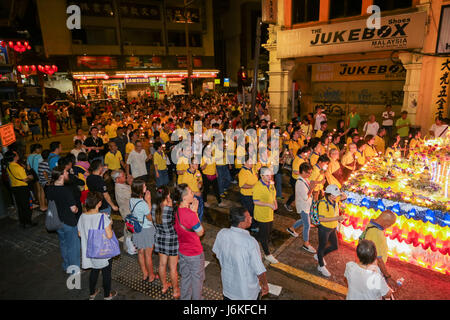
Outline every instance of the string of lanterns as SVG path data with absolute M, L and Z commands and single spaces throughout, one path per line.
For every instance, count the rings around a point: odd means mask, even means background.
M 34 65 L 18 65 L 17 67 L 17 71 L 27 76 L 32 74 L 36 72 L 36 70 L 37 70 L 50 76 L 54 74 L 58 69 L 56 65 L 38 65 L 37 67 Z
M 31 46 L 30 46 L 28 41 L 20 42 L 22 41 L 15 41 L 17 42 L 10 41 L 8 42 L 4 41 L 0 41 L 0 45 L 3 47 L 6 47 L 7 45 L 15 51 L 21 53 L 25 52 L 27 50 L 31 50 Z

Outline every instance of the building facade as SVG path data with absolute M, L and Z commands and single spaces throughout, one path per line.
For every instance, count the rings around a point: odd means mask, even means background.
M 183 83 L 187 75 L 187 60 L 184 6 L 184 0 L 145 1 L 138 0 L 37 0 L 37 6 L 45 53 L 46 57 L 65 57 L 68 61 L 68 75 L 73 81 L 75 94 L 80 97 L 105 98 L 131 97 L 146 93 L 162 98 L 164 94 L 184 94 Z M 214 38 L 211 1 L 201 0 L 194 3 L 187 8 L 187 17 L 189 33 L 189 43 L 192 59 L 194 92 L 214 90 L 214 79 L 219 71 L 214 68 Z M 81 29 L 69 29 L 65 23 L 75 11 L 66 12 L 70 5 L 77 5 L 81 10 Z
M 322 105 L 333 117 L 344 118 L 354 106 L 365 120 L 371 114 L 375 114 L 379 120 L 386 104 L 391 104 L 397 116 L 405 109 L 413 124 L 422 128 L 426 133 L 438 114 L 448 117 L 448 100 L 446 96 L 448 81 L 443 79 L 449 55 L 444 49 L 438 51 L 437 38 L 449 28 L 446 18 L 441 21 L 441 15 L 450 1 L 438 0 L 281 0 L 263 0 L 263 11 L 271 9 L 272 15 L 269 30 L 269 39 L 264 46 L 270 53 L 269 63 L 271 116 L 283 124 L 288 122 L 296 108 L 291 102 L 294 94 L 299 94 L 301 115 L 314 111 L 316 106 Z M 379 25 L 374 24 L 373 11 L 367 9 L 374 4 L 380 11 Z M 292 90 L 296 84 L 299 90 Z

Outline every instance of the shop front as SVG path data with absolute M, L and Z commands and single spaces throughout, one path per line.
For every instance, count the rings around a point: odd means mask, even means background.
M 357 19 L 343 23 L 324 24 L 289 30 L 283 30 L 273 27 L 269 31 L 269 41 L 264 45 L 270 54 L 269 69 L 270 82 L 269 89 L 272 117 L 286 123 L 294 111 L 299 111 L 291 107 L 291 99 L 293 92 L 293 83 L 297 82 L 301 97 L 300 106 L 301 114 L 312 113 L 319 104 L 337 118 L 344 117 L 353 106 L 365 118 L 370 114 L 380 115 L 386 104 L 391 104 L 397 115 L 402 110 L 407 110 L 413 123 L 417 113 L 419 87 L 411 76 L 416 70 L 416 60 L 407 61 L 404 55 L 411 55 L 413 51 L 423 48 L 425 35 L 426 12 L 414 12 L 382 17 L 380 30 L 367 28 L 366 19 Z

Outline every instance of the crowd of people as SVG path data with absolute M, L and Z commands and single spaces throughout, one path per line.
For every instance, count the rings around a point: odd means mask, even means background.
M 303 118 L 296 116 L 283 129 L 269 119 L 267 98 L 261 96 L 257 104 L 255 118 L 251 120 L 233 96 L 217 95 L 208 97 L 157 101 L 145 98 L 115 106 L 107 105 L 99 109 L 89 109 L 87 114 L 79 103 L 72 106 L 76 127 L 72 151 L 64 154 L 61 142 L 54 140 L 46 150 L 40 143 L 33 143 L 27 158 L 13 144 L 4 155 L 4 168 L 17 208 L 20 224 L 26 229 L 37 224 L 30 219 L 33 199 L 45 213 L 49 201 L 54 201 L 63 227 L 57 231 L 60 243 L 64 272 L 73 265 L 92 270 L 90 276 L 90 300 L 97 296 L 96 284 L 100 269 L 103 277 L 104 299 L 113 299 L 118 293 L 111 289 L 111 259 L 90 259 L 86 255 L 88 229 L 96 228 L 102 215 L 108 239 L 112 236 L 112 212 L 118 212 L 126 220 L 131 214 L 140 224 L 143 230 L 134 233 L 124 224 L 124 250 L 131 255 L 137 254 L 143 281 L 161 281 L 163 294 L 172 286 L 174 298 L 202 300 L 205 256 L 200 239 L 204 233 L 202 221 L 209 208 L 215 206 L 208 195 L 215 197 L 218 207 L 230 208 L 226 200 L 234 184 L 238 184 L 241 206 L 230 210 L 231 228 L 218 233 L 213 249 L 222 267 L 223 294 L 227 299 L 255 299 L 268 293 L 267 278 L 258 243 L 262 246 L 265 261 L 279 263 L 268 249 L 275 212 L 282 207 L 291 213 L 295 208 L 300 217 L 287 231 L 294 237 L 300 237 L 296 230 L 302 226 L 303 250 L 315 255 L 318 270 L 324 277 L 331 277 L 323 257 L 338 249 L 336 227 L 344 218 L 339 213 L 339 205 L 346 197 L 341 188 L 350 175 L 373 158 L 400 152 L 405 156 L 423 143 L 420 131 L 413 131 L 405 112 L 397 121 L 390 105 L 386 106 L 381 127 L 376 121 L 375 115 L 371 115 L 360 132 L 361 118 L 353 108 L 347 119 L 338 120 L 336 129 L 329 129 L 326 115 L 320 107 Z M 190 148 L 181 149 L 176 160 L 171 156 L 174 148 L 189 136 L 173 142 L 175 129 L 187 129 L 188 135 L 193 136 L 195 121 L 202 121 L 202 130 L 217 129 L 224 132 L 228 129 L 256 130 L 279 129 L 281 134 L 279 147 L 255 158 L 250 156 L 241 164 L 233 156 L 257 154 L 255 148 L 245 139 L 244 147 L 238 146 L 232 155 L 232 162 L 222 161 L 231 155 L 216 146 L 225 145 L 225 141 L 203 141 L 201 162 L 195 161 Z M 350 285 L 361 286 L 362 268 L 380 273 L 390 288 L 398 288 L 386 269 L 387 249 L 382 230 L 395 223 L 395 215 L 387 211 L 374 220 L 357 249 L 359 263 L 348 265 L 345 273 Z M 448 127 L 441 118 L 437 118 L 429 133 L 437 137 L 445 133 Z M 281 177 L 288 173 L 291 196 L 284 202 Z M 317 249 L 309 242 L 311 225 L 317 226 L 319 241 Z M 42 118 L 42 136 L 49 121 L 52 134 L 56 131 L 56 121 Z M 374 297 L 353 289 L 348 296 L 354 298 Z M 159 256 L 158 273 L 154 272 L 152 256 L 154 250 Z M 83 115 L 89 127 L 87 137 L 82 128 Z M 390 295 L 385 285 L 376 298 Z M 61 129 L 71 127 L 71 121 L 66 120 Z M 318 221 L 311 221 L 317 211 Z M 170 281 L 166 281 L 168 265 Z M 41 114 L 49 111 L 44 105 Z M 178 265 L 181 279 L 178 284 Z M 275 164 L 275 156 L 281 160 Z

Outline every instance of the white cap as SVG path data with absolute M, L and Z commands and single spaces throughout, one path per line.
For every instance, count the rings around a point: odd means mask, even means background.
M 273 175 L 273 171 L 270 168 L 266 167 L 262 167 L 260 172 L 261 176 L 269 175 Z
M 328 185 L 325 190 L 325 193 L 330 194 L 336 197 L 340 196 L 341 194 L 340 190 L 337 185 L 331 184 L 333 185 Z

